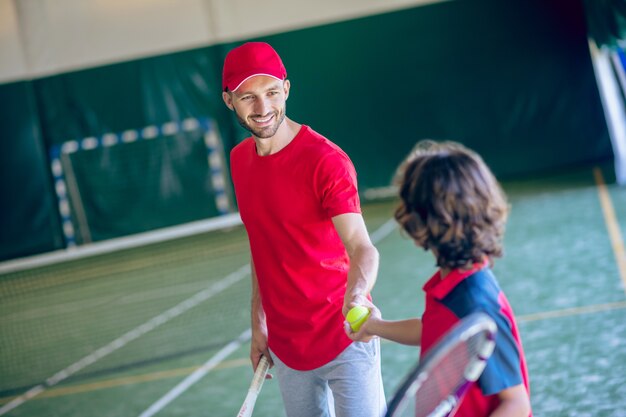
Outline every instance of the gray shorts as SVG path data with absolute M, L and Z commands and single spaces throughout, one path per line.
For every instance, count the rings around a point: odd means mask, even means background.
M 386 411 L 386 405 L 382 381 L 380 355 L 380 340 L 376 338 L 367 343 L 354 342 L 332 361 L 321 367 L 310 371 L 299 371 L 289 368 L 272 352 L 272 356 L 275 366 L 273 370 L 277 377 L 286 411 L 287 417 L 380 417 Z

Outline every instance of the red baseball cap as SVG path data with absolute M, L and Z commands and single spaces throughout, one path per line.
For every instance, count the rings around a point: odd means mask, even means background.
M 227 55 L 224 62 L 222 86 L 224 91 L 235 91 L 245 81 L 253 76 L 262 75 L 269 76 L 283 81 L 287 75 L 286 70 L 280 57 L 274 49 L 269 44 L 262 42 L 248 42 L 230 51 Z

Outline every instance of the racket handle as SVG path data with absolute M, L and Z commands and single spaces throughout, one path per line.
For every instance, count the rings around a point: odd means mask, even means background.
M 262 356 L 259 362 L 256 370 L 254 374 L 252 382 L 250 387 L 250 391 L 255 390 L 259 392 L 265 379 L 265 378 L 270 366 L 269 361 L 266 356 Z
M 237 417 L 251 417 L 257 397 L 258 397 L 258 392 L 253 391 L 249 390 L 244 402 L 242 406 L 237 415 Z
M 269 369 L 269 360 L 264 356 L 262 356 L 259 362 L 247 394 L 245 399 L 236 417 L 251 417 L 258 395 L 261 389 L 267 373 Z

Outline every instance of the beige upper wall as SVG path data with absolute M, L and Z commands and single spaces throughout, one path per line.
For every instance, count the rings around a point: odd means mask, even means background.
M 0 43 L 3 47 L 0 51 L 0 82 L 10 79 L 25 79 L 130 59 L 205 43 L 211 39 L 206 19 L 206 0 L 0 0 L 3 8 L 15 10 L 12 17 L 1 17 L 13 28 L 11 32 L 2 33 Z M 10 64 L 11 59 L 10 50 L 18 48 L 22 53 L 24 65 L 20 68 Z M 5 49 L 4 43 L 12 45 Z
M 214 27 L 217 40 L 221 42 L 241 39 L 276 33 L 361 17 L 406 8 L 440 2 L 445 0 L 298 0 L 269 0 L 259 3 L 248 0 L 207 0 L 210 5 L 215 17 L 211 22 Z
M 17 16 L 14 4 L 14 0 L 0 0 L 0 82 L 3 77 L 16 77 L 26 73 L 28 70 L 24 58 L 20 40 Z
M 441 1 L 437 0 L 268 0 L 261 2 L 246 0 L 0 0 L 0 83 L 32 78 L 186 49 L 307 27 Z

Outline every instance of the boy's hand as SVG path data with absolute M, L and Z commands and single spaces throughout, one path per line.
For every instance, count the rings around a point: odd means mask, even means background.
M 376 322 L 381 321 L 381 311 L 373 304 L 368 300 L 366 299 L 359 304 L 370 309 L 370 314 L 368 318 L 361 326 L 357 332 L 353 331 L 350 325 L 347 321 L 344 321 L 344 329 L 348 337 L 353 341 L 368 342 L 372 339 L 378 336 L 373 331 Z

